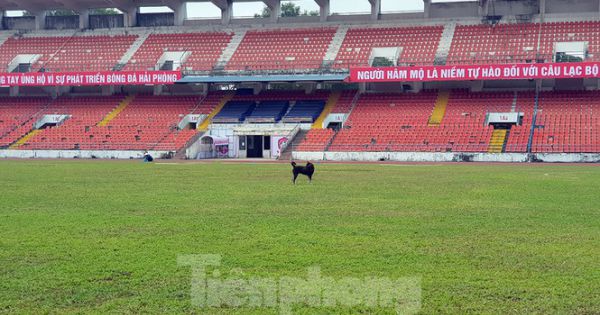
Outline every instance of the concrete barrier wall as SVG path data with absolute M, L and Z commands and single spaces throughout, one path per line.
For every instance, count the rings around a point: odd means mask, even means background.
M 0 158 L 63 158 L 68 159 L 73 158 L 92 159 L 90 158 L 107 159 L 142 159 L 144 151 L 111 151 L 89 150 L 0 150 Z M 148 151 L 155 158 L 160 158 L 168 154 L 168 151 Z
M 416 162 L 504 162 L 508 163 L 525 162 L 551 162 L 574 163 L 600 163 L 600 154 L 579 153 L 563 154 L 541 154 L 507 153 L 498 154 L 486 153 L 453 153 L 409 152 L 292 152 L 293 159 L 317 161 L 323 160 L 336 161 L 374 162 L 381 161 Z

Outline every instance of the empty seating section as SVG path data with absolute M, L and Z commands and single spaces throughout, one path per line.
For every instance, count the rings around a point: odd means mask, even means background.
M 183 69 L 202 71 L 212 70 L 221 54 L 231 40 L 233 34 L 221 32 L 203 33 L 186 33 L 164 34 L 151 34 L 145 41 L 142 46 L 138 49 L 125 69 L 143 70 L 154 69 L 164 52 L 189 52 L 191 53 L 183 65 Z
M 299 151 L 319 151 L 317 152 L 325 151 L 327 145 L 328 145 L 335 133 L 332 129 L 310 129 L 306 135 L 305 139 L 295 148 L 292 150 Z
M 331 113 L 349 113 L 352 107 L 353 103 L 353 101 L 357 93 L 357 91 L 353 90 L 349 91 L 343 91 L 340 97 L 340 98 L 333 109 L 332 109 Z
M 0 147 L 6 147 L 26 134 L 30 131 L 38 116 L 42 111 L 45 105 L 48 103 L 49 99 L 45 98 L 25 97 L 2 97 L 0 100 Z
M 531 133 L 531 128 L 535 104 L 535 92 L 518 92 L 517 102 L 514 110 L 517 112 L 523 113 L 522 121 L 520 125 L 514 125 L 510 128 L 505 152 L 512 153 L 523 153 L 527 152 L 527 148 Z
M 292 70 L 315 69 L 321 67 L 326 53 L 331 42 L 336 32 L 336 28 L 328 28 L 298 29 L 258 30 L 248 31 L 226 67 L 226 70 Z
M 422 139 L 417 139 L 417 133 L 413 129 L 426 126 L 437 96 L 436 92 L 425 92 L 417 94 L 362 94 L 356 106 L 349 117 L 344 128 L 335 137 L 329 149 L 331 151 L 421 151 Z
M 127 35 L 111 36 L 104 35 L 100 36 L 74 36 L 68 39 L 64 45 L 57 51 L 55 55 L 45 61 L 43 65 L 46 71 L 58 72 L 59 71 L 112 71 L 122 57 L 133 43 L 137 37 L 136 35 Z
M 544 92 L 540 94 L 538 111 L 532 147 L 532 153 L 561 153 L 584 152 L 593 153 L 600 152 L 600 93 L 596 91 L 570 91 L 568 92 Z
M 348 68 L 354 66 L 369 66 L 372 50 L 374 48 L 400 47 L 399 59 L 395 61 L 400 65 L 429 65 L 433 64 L 438 46 L 443 30 L 443 26 L 419 26 L 417 27 L 369 28 L 350 28 L 347 33 L 335 62 L 335 67 L 340 68 Z
M 319 116 L 323 110 L 325 106 L 326 101 L 316 100 L 301 100 L 296 102 L 290 110 L 285 116 L 283 120 L 284 122 L 293 123 L 313 123 Z
M 356 107 L 351 114 L 345 126 L 335 137 L 328 151 L 385 151 L 466 152 L 486 152 L 494 127 L 485 125 L 486 113 L 491 112 L 511 112 L 515 94 L 511 92 L 471 93 L 464 91 L 455 91 L 451 93 L 443 120 L 439 126 L 427 126 L 436 101 L 437 93 L 425 92 L 418 94 L 366 94 L 361 96 Z M 526 152 L 533 107 L 532 101 L 524 101 L 517 109 L 523 111 L 529 123 L 519 127 L 511 148 L 511 152 Z M 532 99 L 532 95 L 526 95 Z
M 39 57 L 31 66 L 31 71 L 37 71 L 41 69 L 54 72 L 63 71 L 112 71 L 120 59 L 135 40 L 137 36 L 132 35 L 114 36 L 103 36 L 42 37 L 12 37 L 0 46 L 0 62 L 6 66 L 18 55 L 39 55 Z
M 196 132 L 195 130 L 177 130 L 176 125 L 185 115 L 193 112 L 199 100 L 196 96 L 159 96 L 141 95 L 135 97 L 133 101 L 117 116 L 105 126 L 96 126 L 104 117 L 119 105 L 124 96 L 104 97 L 62 97 L 53 102 L 43 113 L 48 114 L 67 114 L 72 116 L 59 126 L 46 128 L 36 135 L 25 144 L 21 149 L 70 149 L 93 150 L 176 150 L 182 147 Z
M 248 114 L 252 117 L 257 110 L 262 111 L 260 103 L 268 102 L 282 105 L 286 103 L 290 105 L 281 112 L 285 115 L 277 121 L 291 123 L 312 123 L 319 115 L 322 111 L 330 92 L 319 90 L 307 95 L 304 91 L 276 91 L 271 90 L 262 92 L 256 95 L 243 93 L 237 94 L 232 101 L 239 102 L 249 102 L 256 103 L 259 105 Z M 217 121 L 225 122 L 232 119 L 219 119 Z M 251 119 L 247 122 L 259 122 L 255 119 Z M 220 112 L 217 116 L 221 114 Z
M 200 99 L 198 96 L 164 96 L 138 95 L 127 108 L 126 108 L 114 119 L 108 125 L 103 132 L 110 140 L 110 149 L 133 149 L 142 150 L 146 149 L 163 150 L 175 150 L 179 149 L 176 144 L 186 142 L 196 132 L 192 130 L 186 130 L 178 131 L 176 127 L 179 121 L 187 114 L 194 113 Z
M 218 91 L 214 91 L 216 92 L 211 92 L 202 99 L 195 108 L 194 113 L 197 114 L 202 114 L 209 115 L 220 103 L 225 95 L 226 92 Z
M 461 90 L 451 92 L 445 115 L 438 129 L 429 129 L 429 134 L 435 138 L 434 143 L 436 146 L 435 151 L 481 152 L 487 152 L 494 127 L 485 125 L 487 112 L 511 112 L 513 102 L 515 97 L 513 92 L 484 92 L 478 93 Z
M 98 97 L 75 97 L 65 96 L 52 101 L 42 114 L 47 115 L 70 115 L 71 117 L 67 119 L 59 126 L 51 127 L 47 127 L 30 139 L 20 149 L 62 149 L 66 150 L 75 149 L 88 149 L 93 148 L 95 144 L 104 142 L 98 136 L 95 125 L 100 121 L 111 111 L 115 108 L 124 97 L 122 96 Z
M 0 61 L 5 72 L 8 66 L 17 55 L 39 55 L 37 61 L 33 63 L 34 59 L 30 61 L 32 69 L 39 70 L 44 63 L 44 61 L 48 59 L 59 50 L 68 39 L 70 37 L 9 37 L 0 47 Z
M 540 24 L 529 23 L 531 24 L 497 24 L 492 26 L 488 25 L 457 25 L 452 43 L 447 60 L 447 64 L 480 64 L 503 63 L 516 63 L 531 62 L 536 60 L 539 30 Z
M 600 61 L 600 22 L 596 21 L 588 21 L 586 22 L 568 22 L 546 23 L 542 24 L 542 28 L 539 51 L 541 56 L 540 59 L 544 59 L 547 63 L 553 61 L 553 55 L 555 43 L 564 42 L 588 42 L 588 60 L 593 61 Z
M 261 123 L 261 122 L 268 123 L 274 123 L 280 121 L 283 116 L 287 111 L 289 107 L 289 101 L 265 101 L 258 103 L 256 107 L 252 113 L 248 116 L 247 120 L 248 122 Z
M 213 118 L 212 123 L 239 123 L 244 121 L 248 115 L 252 112 L 256 105 L 256 101 L 228 101 L 225 105 L 217 115 Z

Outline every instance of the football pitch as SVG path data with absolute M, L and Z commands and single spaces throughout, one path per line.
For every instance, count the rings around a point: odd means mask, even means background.
M 424 314 L 442 313 L 541 314 L 597 314 L 600 310 L 600 169 L 597 165 L 485 164 L 362 164 L 318 164 L 312 185 L 301 175 L 296 186 L 292 186 L 290 164 L 181 163 L 145 164 L 135 161 L 31 160 L 0 160 L 0 313 L 26 313 L 281 314 L 393 314 L 399 309 L 384 303 L 369 304 L 366 297 L 374 291 L 353 294 L 355 299 L 326 300 L 325 296 L 335 288 L 325 286 L 316 298 L 300 298 L 282 308 L 285 292 L 280 283 L 286 279 L 308 280 L 312 270 L 340 285 L 373 278 L 410 283 L 410 288 L 398 294 L 417 294 L 418 301 L 408 310 Z M 254 278 L 276 285 L 276 290 L 258 297 L 246 289 Z M 195 265 L 217 258 L 202 270 Z

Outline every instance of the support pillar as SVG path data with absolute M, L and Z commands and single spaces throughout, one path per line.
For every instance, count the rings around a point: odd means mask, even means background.
M 46 19 L 46 11 L 39 11 L 41 12 L 36 12 L 32 14 L 35 16 L 35 29 L 37 30 L 41 30 L 45 29 Z
M 316 0 L 316 1 L 320 8 L 320 22 L 326 22 L 330 13 L 330 0 Z
M 137 20 L 138 8 L 136 7 L 132 7 L 125 10 L 121 10 L 125 13 L 123 14 L 124 18 L 124 26 L 127 27 L 136 27 L 137 25 Z
M 546 0 L 540 0 L 539 5 L 540 22 L 542 23 L 545 21 L 546 5 Z M 600 5 L 599 6 L 599 13 L 600 11 Z M 600 3 L 600 1 L 598 2 Z
M 102 86 L 101 88 L 101 92 L 102 96 L 110 96 L 115 94 L 115 86 Z
M 263 0 L 263 1 L 269 10 L 270 14 L 269 20 L 274 23 L 276 23 L 281 15 L 281 4 L 280 0 Z
M 174 25 L 177 26 L 183 26 L 185 21 L 187 18 L 187 6 L 185 1 L 181 1 L 170 5 L 169 6 L 174 12 Z
M 79 17 L 79 28 L 82 29 L 89 29 L 89 20 L 90 10 L 88 9 L 83 9 L 78 11 Z
M 163 85 L 154 85 L 153 90 L 153 94 L 154 96 L 158 96 L 162 94 L 163 89 Z
M 424 18 L 430 18 L 431 0 L 423 0 L 424 6 Z
M 369 1 L 371 4 L 371 20 L 375 21 L 380 19 L 379 18 L 381 13 L 381 0 L 369 0 Z
M 19 94 L 19 86 L 11 86 L 9 89 L 9 96 L 14 97 L 18 96 Z

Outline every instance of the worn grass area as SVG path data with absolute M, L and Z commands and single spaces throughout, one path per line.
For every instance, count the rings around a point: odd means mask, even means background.
M 278 314 L 278 308 L 199 308 L 190 302 L 191 268 L 176 264 L 179 254 L 221 254 L 220 277 L 306 277 L 308 267 L 319 266 L 324 277 L 353 277 L 421 278 L 422 313 L 529 313 L 598 314 L 600 307 L 600 168 L 596 166 L 548 165 L 318 165 L 314 183 L 310 186 L 303 176 L 296 187 L 291 185 L 289 164 L 143 164 L 136 161 L 0 161 L 0 313 L 155 313 Z M 352 313 L 393 313 L 393 309 L 364 306 L 317 308 L 297 304 L 293 309 L 295 314 Z

